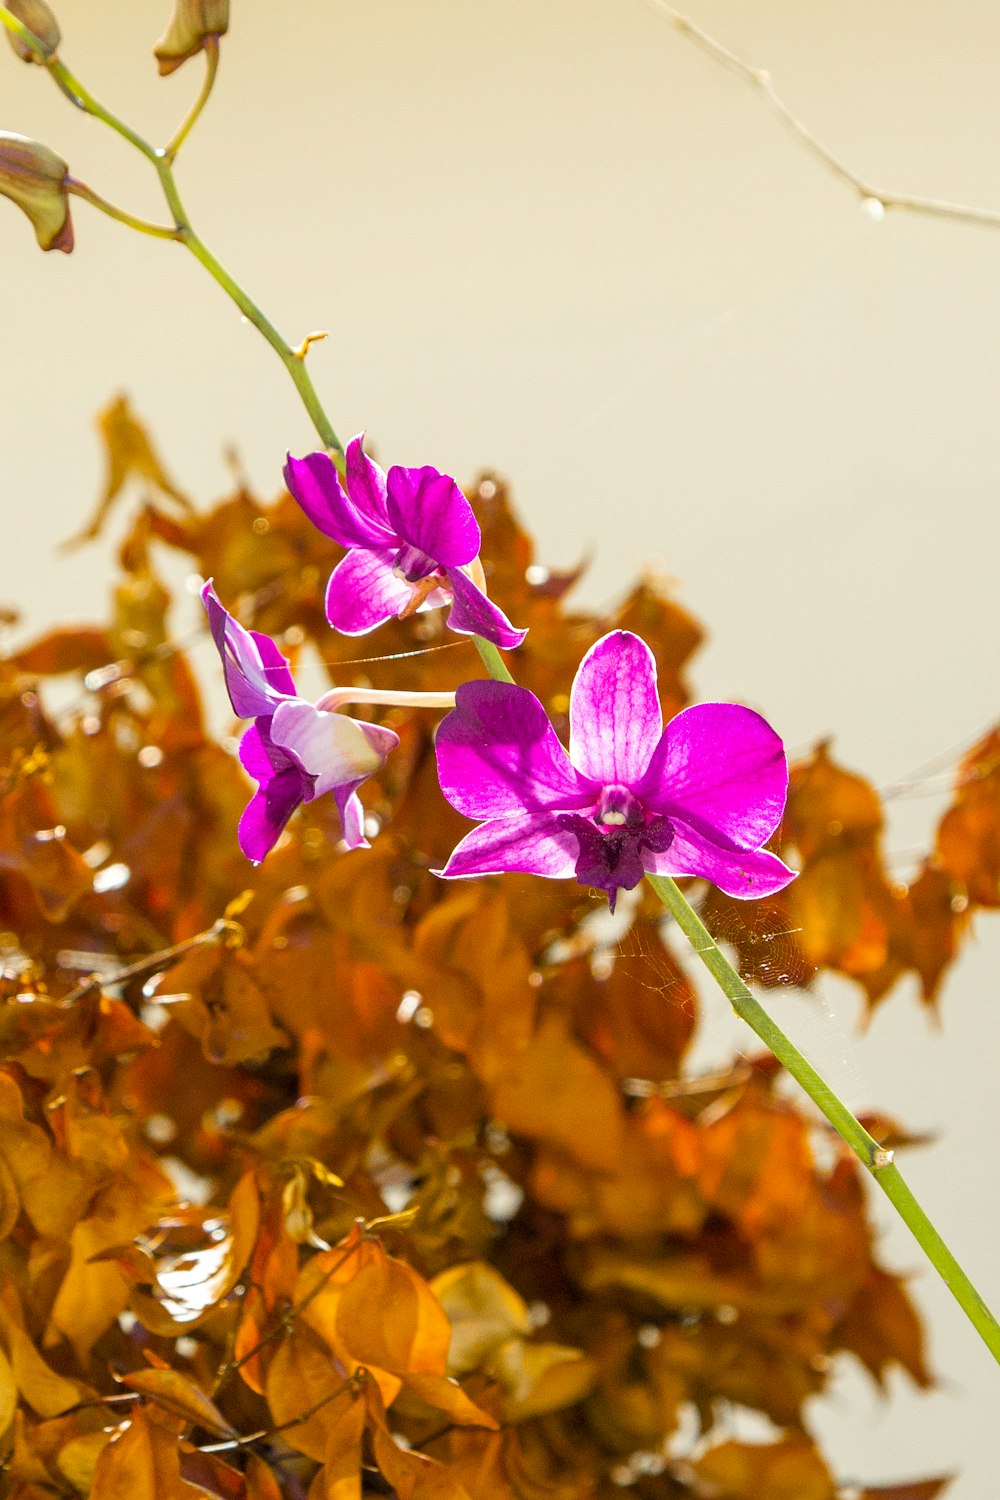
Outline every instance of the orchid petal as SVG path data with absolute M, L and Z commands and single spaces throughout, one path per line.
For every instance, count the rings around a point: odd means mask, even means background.
M 587 652 L 575 676 L 570 699 L 570 755 L 574 764 L 585 776 L 604 785 L 634 786 L 643 776 L 662 733 L 662 714 L 657 693 L 655 660 L 648 646 L 637 636 L 624 630 L 606 634 Z
M 395 536 L 387 512 L 387 483 L 386 474 L 379 465 L 363 451 L 364 433 L 355 437 L 348 443 L 345 456 L 345 477 L 348 496 L 357 513 L 374 528 L 388 535 Z
M 257 647 L 268 690 L 274 694 L 276 699 L 296 696 L 296 687 L 289 663 L 272 638 L 259 632 L 251 630 L 247 632 Z
M 272 780 L 279 770 L 286 769 L 289 762 L 287 757 L 283 757 L 284 764 L 275 765 L 272 745 L 262 726 L 266 726 L 266 721 L 258 720 L 245 731 L 239 745 L 239 759 L 247 773 L 257 782 L 262 785 Z
M 303 800 L 301 774 L 295 767 L 277 775 L 259 790 L 251 799 L 240 820 L 238 834 L 240 848 L 247 858 L 259 864 L 274 845 L 292 814 Z
M 382 768 L 386 753 L 398 743 L 398 737 L 391 730 L 380 731 L 386 750 L 380 752 L 365 730 L 378 730 L 377 726 L 363 726 L 345 714 L 319 710 L 303 699 L 280 704 L 272 719 L 270 733 L 275 745 L 291 754 L 313 784 L 305 799 L 310 800 L 349 782 L 357 783 Z
M 677 820 L 672 820 L 674 837 L 668 849 L 662 853 L 644 851 L 643 864 L 649 872 L 663 875 L 699 877 L 709 881 L 726 894 L 741 899 L 755 899 L 773 894 L 787 886 L 797 875 L 778 856 L 767 850 L 727 847 L 724 841 L 711 838 L 702 831 Z
M 649 808 L 673 818 L 677 813 L 693 827 L 703 827 L 711 834 L 743 848 L 759 848 L 777 828 L 784 810 L 789 777 L 781 739 L 758 713 L 735 704 L 707 703 L 686 708 L 667 724 L 635 795 Z
M 495 818 L 480 825 L 464 837 L 456 847 L 441 875 L 448 878 L 470 877 L 507 873 L 527 873 L 554 878 L 566 878 L 574 875 L 579 843 L 572 831 L 561 826 L 560 814 L 551 811 L 522 816 Z
M 504 613 L 459 568 L 449 567 L 444 570 L 452 588 L 453 602 L 447 622 L 448 628 L 456 632 L 480 636 L 503 649 L 514 649 L 522 643 L 527 633 L 514 627 Z
M 364 831 L 364 810 L 357 792 L 357 786 L 361 783 L 350 783 L 335 789 L 334 796 L 341 822 L 344 842 L 348 849 L 366 848 L 370 846 Z
M 556 808 L 564 811 L 592 805 L 599 791 L 578 774 L 558 739 L 539 700 L 525 688 L 496 681 L 473 681 L 458 686 L 455 709 L 443 720 L 437 732 L 436 747 L 439 782 L 446 799 L 460 812 L 471 818 L 496 818 L 504 815 Z
M 222 661 L 226 685 L 233 708 L 238 717 L 249 718 L 271 714 L 276 704 L 286 696 L 285 683 L 294 691 L 288 662 L 269 638 L 247 631 L 224 609 L 209 580 L 202 589 L 201 596 L 208 613 L 211 634 Z
M 390 524 L 402 539 L 442 567 L 454 567 L 470 563 L 478 554 L 481 542 L 480 529 L 470 504 L 454 480 L 432 467 L 410 468 L 394 466 L 387 476 L 387 513 Z
M 361 439 L 357 437 L 348 447 L 348 493 L 344 490 L 335 465 L 326 453 L 318 451 L 299 459 L 289 454 L 283 471 L 287 487 L 313 525 L 344 547 L 385 547 L 393 543 L 394 535 L 385 514 L 385 478 L 381 470 L 361 450 Z
M 363 635 L 402 613 L 413 597 L 413 588 L 403 580 L 396 577 L 392 569 L 395 552 L 391 550 L 368 550 L 356 549 L 348 552 L 331 574 L 326 595 L 326 611 L 329 622 L 344 635 Z

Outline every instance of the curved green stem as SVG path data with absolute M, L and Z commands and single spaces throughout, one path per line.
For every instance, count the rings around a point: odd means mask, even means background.
M 96 99 L 54 53 L 44 59 L 49 72 L 62 91 L 77 107 L 106 124 L 148 159 L 155 162 L 157 155 L 157 149 Z M 1 8 L 0 20 L 7 24 Z
M 262 311 L 209 249 L 191 226 L 179 196 L 170 163 L 165 156 L 157 156 L 156 167 L 166 197 L 178 227 L 178 238 L 231 298 L 249 322 L 257 328 L 281 359 L 325 447 L 337 453 L 343 453 L 343 446 L 324 410 L 306 367 L 304 358 L 295 352 Z
M 207 103 L 213 89 L 219 65 L 219 40 L 217 36 L 210 36 L 205 39 L 203 47 L 206 60 L 206 68 L 201 90 L 193 104 L 172 138 L 164 149 L 164 155 L 169 163 L 173 163 L 181 147 L 193 128 Z
M 479 636 L 471 637 L 491 679 L 508 683 L 514 683 L 514 679 L 505 664 L 497 647 L 490 642 Z
M 651 875 L 646 877 L 730 1002 L 736 1014 L 745 1021 L 795 1079 L 886 1194 L 996 1360 L 1000 1363 L 1000 1325 L 918 1202 L 893 1161 L 893 1152 L 882 1149 L 770 1016 L 732 966 L 671 878 Z
M 158 238 L 177 240 L 181 239 L 181 233 L 175 226 L 155 224 L 130 214 L 114 205 L 83 183 L 71 177 L 67 177 L 63 183 L 66 191 L 92 205 L 108 216 L 139 232 Z

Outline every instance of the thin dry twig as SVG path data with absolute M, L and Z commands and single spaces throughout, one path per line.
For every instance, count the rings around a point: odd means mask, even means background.
M 776 91 L 769 71 L 749 64 L 666 0 L 645 0 L 646 5 L 715 61 L 761 93 L 773 114 L 802 147 L 829 171 L 855 191 L 875 218 L 890 210 L 970 223 L 990 228 L 1000 228 L 1000 211 L 982 208 L 880 188 L 853 170 L 835 153 L 820 142 L 804 122 L 797 117 Z

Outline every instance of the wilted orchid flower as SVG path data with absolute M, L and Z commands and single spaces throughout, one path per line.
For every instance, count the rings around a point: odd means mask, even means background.
M 346 493 L 331 459 L 320 451 L 298 460 L 290 455 L 284 471 L 289 490 L 315 526 L 349 551 L 330 576 L 326 599 L 327 617 L 336 630 L 348 635 L 365 634 L 388 620 L 450 603 L 449 628 L 460 633 L 478 635 L 502 648 L 518 647 L 527 632 L 515 629 L 500 609 L 487 598 L 480 585 L 485 582 L 478 557 L 482 536 L 472 508 L 454 480 L 433 468 L 391 468 L 387 475 L 363 452 L 362 435 L 351 440 L 346 451 Z
M 53 151 L 41 143 L 15 133 L 0 131 L 0 194 L 14 201 L 32 221 L 38 243 L 43 250 L 60 250 L 70 254 L 74 246 L 73 227 L 69 209 L 67 164 Z
M 173 11 L 165 33 L 156 44 L 154 51 L 161 76 L 173 72 L 187 60 L 226 33 L 229 25 L 230 0 L 174 0 Z
M 363 781 L 382 768 L 388 753 L 398 744 L 398 736 L 389 729 L 365 723 L 299 698 L 288 663 L 271 637 L 244 629 L 224 608 L 209 581 L 201 592 L 208 613 L 211 633 L 222 660 L 226 684 L 235 714 L 256 721 L 242 736 L 239 753 L 242 764 L 259 786 L 239 821 L 239 843 L 246 857 L 258 864 L 271 849 L 298 805 L 332 791 L 341 819 L 345 844 L 350 848 L 366 847 L 362 807 L 356 791 Z
M 733 897 L 752 898 L 772 894 L 794 878 L 794 872 L 762 845 L 779 825 L 789 781 L 782 742 L 759 714 L 734 704 L 712 703 L 688 707 L 663 727 L 653 654 L 639 636 L 619 630 L 603 637 L 587 653 L 575 677 L 570 702 L 570 751 L 564 750 L 538 699 L 525 688 L 496 681 L 473 681 L 458 688 L 456 709 L 442 722 L 437 735 L 438 774 L 445 797 L 464 816 L 485 820 L 458 844 L 441 875 L 463 878 L 514 871 L 576 880 L 606 891 L 613 911 L 619 889 L 633 889 L 647 873 L 705 878 Z

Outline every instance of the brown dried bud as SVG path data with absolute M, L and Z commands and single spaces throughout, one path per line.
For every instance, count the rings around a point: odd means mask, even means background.
M 153 49 L 161 76 L 172 72 L 204 47 L 209 38 L 216 38 L 226 33 L 229 23 L 229 0 L 174 0 L 174 11 L 166 32 Z
M 40 42 L 48 55 L 55 53 L 61 40 L 60 28 L 52 11 L 45 0 L 6 0 L 6 7 Z M 6 36 L 17 55 L 28 62 L 44 62 L 34 50 L 9 31 Z
M 38 243 L 43 250 L 58 249 L 68 253 L 73 249 L 74 240 L 66 180 L 69 172 L 66 163 L 48 147 L 26 137 L 8 132 L 0 132 L 0 194 L 9 198 L 25 212 L 32 222 Z

